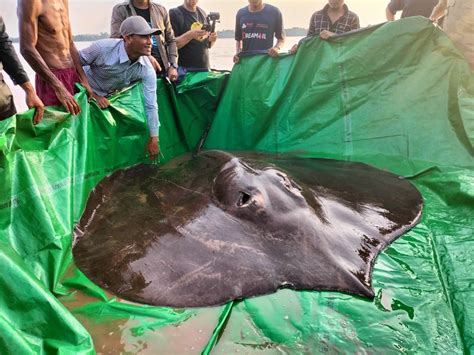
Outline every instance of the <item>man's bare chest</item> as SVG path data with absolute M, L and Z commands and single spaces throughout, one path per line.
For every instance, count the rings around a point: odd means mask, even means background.
M 38 18 L 40 30 L 48 33 L 54 35 L 59 33 L 63 33 L 69 29 L 69 19 L 66 5 L 64 0 L 42 0 L 42 9 L 39 18 Z

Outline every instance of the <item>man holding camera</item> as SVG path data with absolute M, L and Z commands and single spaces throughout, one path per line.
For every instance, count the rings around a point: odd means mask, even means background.
M 217 35 L 209 22 L 208 17 L 202 8 L 197 6 L 198 0 L 184 0 L 183 5 L 170 10 L 170 16 L 171 22 L 176 38 L 179 56 L 178 61 L 179 66 L 191 70 L 207 70 L 210 68 L 209 55 L 209 49 L 213 46 L 217 39 Z M 210 20 L 218 20 L 218 14 L 210 13 L 216 17 Z

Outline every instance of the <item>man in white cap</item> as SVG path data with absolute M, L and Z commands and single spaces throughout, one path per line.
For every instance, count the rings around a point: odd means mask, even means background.
M 106 108 L 111 104 L 105 97 L 128 86 L 137 81 L 142 81 L 145 107 L 150 137 L 146 147 L 151 159 L 154 160 L 159 152 L 158 135 L 159 123 L 156 90 L 156 75 L 153 67 L 148 58 L 151 54 L 152 43 L 151 36 L 159 33 L 158 29 L 150 27 L 144 18 L 137 16 L 131 16 L 124 20 L 119 28 L 122 39 L 105 39 L 94 42 L 88 47 L 78 52 L 82 66 L 89 66 L 84 68 L 90 84 L 94 91 L 100 96 L 95 98 L 100 108 Z

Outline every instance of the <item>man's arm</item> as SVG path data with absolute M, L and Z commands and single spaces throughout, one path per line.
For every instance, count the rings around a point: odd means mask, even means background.
M 435 22 L 437 21 L 445 15 L 445 13 L 447 5 L 447 0 L 439 0 L 438 4 L 435 6 L 430 16 L 430 20 L 434 21 Z
M 177 56 L 178 58 L 177 46 L 175 37 L 173 29 L 171 23 L 170 17 L 166 11 L 163 13 L 165 29 L 164 37 L 165 35 L 165 40 L 168 51 L 168 59 L 170 63 L 177 64 Z
M 99 56 L 101 52 L 100 46 L 94 41 L 90 46 L 85 48 L 80 51 L 76 50 L 77 58 L 78 62 L 82 70 L 82 66 L 89 66 L 93 64 Z M 91 92 L 90 98 L 91 96 L 97 102 L 98 106 L 102 109 L 109 107 L 110 103 L 108 99 L 95 93 L 89 85 Z M 82 71 L 84 76 L 87 78 L 87 76 L 83 70 Z M 87 80 L 87 86 L 89 84 Z
M 240 24 L 240 11 L 236 14 L 235 31 L 236 51 L 232 61 L 237 65 L 240 61 L 239 53 L 242 51 L 243 44 L 242 43 L 242 32 Z
M 197 39 L 201 37 L 209 35 L 208 34 L 208 32 L 204 30 L 200 30 L 196 29 L 194 30 L 190 30 L 185 33 L 182 35 L 176 38 L 176 44 L 178 49 L 182 48 L 194 39 Z
M 316 31 L 315 20 L 316 13 L 315 13 L 311 16 L 309 26 L 307 37 L 316 35 Z M 296 54 L 296 53 L 298 49 L 298 44 L 294 44 L 292 48 L 289 51 L 290 54 Z
M 210 32 L 209 35 L 208 39 L 209 43 L 209 48 L 212 48 L 216 42 L 218 37 L 217 38 L 217 33 L 215 32 Z
M 44 112 L 44 105 L 40 98 L 37 95 L 30 81 L 28 81 L 20 85 L 25 93 L 25 100 L 28 108 L 35 108 L 33 119 L 33 123 L 36 125 L 40 122 L 43 116 Z
M 240 40 L 236 40 L 236 53 L 233 58 L 233 62 L 236 64 L 239 63 L 240 59 L 239 54 L 242 50 L 242 41 Z
M 404 0 L 391 0 L 387 6 L 386 9 L 386 19 L 389 21 L 394 21 L 395 19 L 395 14 L 399 11 L 403 10 L 404 4 Z
M 178 74 L 177 70 L 175 66 L 177 67 L 177 62 L 178 54 L 176 41 L 174 33 L 168 13 L 164 8 L 162 13 L 163 21 L 165 29 L 164 33 L 167 50 L 168 58 L 170 65 L 167 70 L 167 76 L 170 81 L 176 81 L 178 78 Z
M 314 13 L 311 17 L 308 31 L 307 36 L 312 36 L 316 35 L 316 31 L 315 20 L 316 13 Z
M 203 30 L 199 30 L 195 29 L 196 30 L 190 30 L 181 34 L 175 38 L 177 49 L 181 49 L 194 39 L 197 39 L 206 35 L 207 35 L 207 32 Z M 170 9 L 170 22 L 175 34 L 180 33 L 179 29 L 183 27 L 183 25 L 180 20 L 180 17 L 177 12 L 180 11 L 177 9 Z
M 6 32 L 4 22 L 2 17 L 0 15 L 0 56 L 3 67 L 5 71 L 10 77 L 14 83 L 20 85 L 28 81 L 29 81 L 28 77 L 20 62 L 12 44 L 7 33 Z
M 36 48 L 38 36 L 38 18 L 41 12 L 41 0 L 18 0 L 18 8 L 17 8 L 19 20 L 20 44 L 20 51 L 23 56 L 37 74 L 52 87 L 59 101 L 62 103 L 69 113 L 76 115 L 80 112 L 80 107 L 74 98 L 52 72 L 39 53 Z
M 355 16 L 352 22 L 351 26 L 351 30 L 355 30 L 360 29 L 360 24 L 359 17 L 357 16 Z
M 280 49 L 282 48 L 285 42 L 285 35 L 283 21 L 282 13 L 278 10 L 278 16 L 277 23 L 275 31 L 275 37 L 277 38 L 277 42 L 276 45 L 269 49 L 268 52 L 269 56 L 273 57 L 277 57 L 279 54 Z
M 158 135 L 160 123 L 159 123 L 157 99 L 156 86 L 156 76 L 152 67 L 151 64 L 145 67 L 142 75 L 142 79 L 145 109 L 150 136 L 146 148 L 149 153 L 151 160 L 155 160 L 159 152 Z
M 89 97 L 93 97 L 94 93 L 90 85 L 86 75 L 81 64 L 78 52 L 76 47 L 72 39 L 72 35 L 70 35 L 70 52 L 74 65 L 79 77 L 80 81 L 80 82 L 86 89 L 87 93 Z M 70 32 L 71 34 L 71 29 Z
M 395 19 L 395 14 L 393 13 L 392 12 L 389 5 L 387 5 L 385 12 L 386 13 L 386 17 L 387 21 L 394 21 Z
M 37 95 L 29 79 L 20 62 L 12 44 L 5 30 L 5 26 L 2 18 L 0 15 L 0 56 L 4 69 L 11 78 L 14 83 L 21 86 L 25 93 L 26 103 L 29 108 L 35 108 L 35 111 L 33 119 L 33 123 L 35 124 L 39 123 L 43 116 L 44 110 L 44 105 Z

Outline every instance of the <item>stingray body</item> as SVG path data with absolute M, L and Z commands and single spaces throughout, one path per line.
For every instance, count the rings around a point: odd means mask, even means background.
M 224 152 L 207 151 L 193 159 L 183 158 L 161 167 L 141 165 L 115 173 L 101 182 L 91 195 L 86 210 L 76 230 L 76 244 L 73 251 L 76 264 L 93 281 L 125 299 L 153 305 L 180 307 L 194 307 L 219 305 L 231 300 L 271 293 L 284 286 L 300 290 L 335 290 L 372 298 L 371 278 L 373 263 L 379 252 L 395 239 L 417 223 L 421 215 L 422 197 L 409 182 L 397 176 L 360 163 L 318 159 L 293 159 L 264 155 L 239 158 Z

